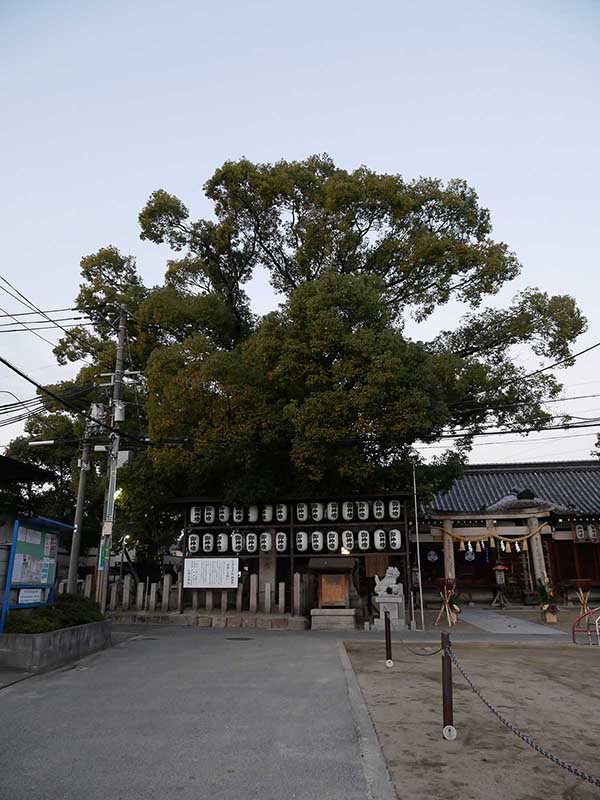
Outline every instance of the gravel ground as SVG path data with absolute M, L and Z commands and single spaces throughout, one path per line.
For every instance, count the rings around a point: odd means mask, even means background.
M 381 643 L 364 642 L 345 643 L 363 693 L 400 800 L 488 800 L 538 800 L 542 799 L 583 800 L 600 797 L 600 790 L 572 776 L 526 746 L 491 714 L 454 669 L 454 715 L 458 739 L 449 743 L 442 738 L 441 681 L 441 656 L 419 657 L 394 644 L 394 668 L 385 668 Z M 454 644 L 455 652 L 482 692 L 505 716 L 559 757 L 599 777 L 600 688 L 597 681 L 600 664 L 600 649 L 563 645 L 545 645 L 540 642 L 533 645 L 496 645 Z

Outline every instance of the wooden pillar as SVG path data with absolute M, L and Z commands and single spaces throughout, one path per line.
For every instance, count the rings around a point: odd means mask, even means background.
M 537 587 L 538 580 L 542 580 L 544 583 L 548 582 L 548 576 L 546 570 L 542 543 L 541 539 L 541 535 L 538 531 L 529 538 L 529 547 L 531 552 L 535 582 Z M 528 530 L 531 532 L 539 527 L 539 521 L 537 517 L 527 519 Z
M 443 521 L 444 533 L 443 539 L 444 557 L 444 574 L 446 579 L 452 580 L 456 579 L 454 545 L 454 541 L 451 535 L 453 527 L 453 521 L 447 519 Z

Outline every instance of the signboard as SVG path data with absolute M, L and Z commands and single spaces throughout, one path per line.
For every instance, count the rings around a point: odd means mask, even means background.
M 239 558 L 187 558 L 184 563 L 183 588 L 228 589 L 235 589 L 238 585 Z
M 17 534 L 12 575 L 12 584 L 38 584 L 42 586 L 52 585 L 55 577 L 58 541 L 57 534 L 32 529 L 19 525 Z
M 42 589 L 36 589 L 28 588 L 26 589 L 20 589 L 18 596 L 18 605 L 38 604 L 42 602 Z
M 0 634 L 4 629 L 6 618 L 10 610 L 26 607 L 51 605 L 53 601 L 54 583 L 56 578 L 58 550 L 58 531 L 73 531 L 73 527 L 56 521 L 40 517 L 14 521 L 14 526 L 0 621 Z

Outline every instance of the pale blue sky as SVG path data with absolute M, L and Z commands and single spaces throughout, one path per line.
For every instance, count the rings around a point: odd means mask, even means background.
M 137 216 L 151 190 L 161 187 L 180 196 L 197 216 L 211 213 L 200 186 L 224 160 L 244 156 L 264 162 L 328 151 L 343 168 L 365 165 L 384 172 L 468 179 L 492 213 L 495 236 L 508 242 L 524 264 L 523 276 L 496 300 L 501 303 L 526 284 L 575 295 L 591 325 L 577 349 L 600 340 L 598 254 L 600 115 L 600 4 L 586 0 L 525 2 L 354 2 L 203 2 L 199 0 L 93 2 L 65 0 L 1 0 L 0 5 L 0 172 L 3 188 L 0 239 L 2 273 L 35 302 L 46 308 L 69 306 L 77 291 L 80 256 L 110 243 L 136 256 L 146 282 L 160 282 L 167 252 L 138 239 Z M 476 447 L 472 461 L 588 457 L 595 435 L 541 442 L 557 432 L 527 438 L 526 443 Z M 42 381 L 57 380 L 67 372 L 54 366 L 50 347 L 29 334 L 1 334 L 2 353 Z M 566 395 L 600 393 L 600 352 L 595 351 L 565 373 Z M 250 288 L 255 310 L 265 312 L 277 303 L 264 277 L 257 276 Z M 437 313 L 421 335 L 452 324 L 461 310 L 453 305 Z M 2 369 L 0 387 L 29 398 L 33 389 Z M 600 415 L 600 397 L 564 405 L 577 414 Z M 18 430 L 2 428 L 0 443 L 8 441 Z M 21 310 L 3 294 L 0 306 Z M 538 363 L 524 354 L 533 369 Z

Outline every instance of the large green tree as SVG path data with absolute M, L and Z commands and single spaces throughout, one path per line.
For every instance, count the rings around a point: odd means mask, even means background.
M 166 501 L 177 494 L 216 494 L 232 500 L 266 499 L 294 492 L 361 491 L 404 487 L 408 482 L 414 442 L 438 442 L 443 434 L 455 433 L 455 446 L 421 473 L 424 488 L 447 482 L 465 460 L 473 435 L 490 426 L 541 429 L 552 420 L 543 400 L 558 396 L 561 386 L 554 369 L 531 375 L 514 358 L 515 348 L 527 348 L 542 360 L 568 363 L 573 343 L 587 326 L 573 298 L 529 288 L 504 309 L 485 304 L 520 273 L 521 266 L 507 245 L 493 239 L 490 215 L 465 181 L 405 180 L 397 175 L 381 175 L 363 167 L 351 172 L 338 168 L 328 156 L 314 156 L 304 161 L 257 165 L 245 159 L 224 164 L 204 186 L 215 213 L 210 220 L 194 220 L 181 200 L 162 189 L 153 193 L 139 216 L 142 238 L 172 248 L 163 286 L 144 287 L 133 259 L 108 246 L 84 258 L 77 306 L 91 317 L 93 328 L 74 330 L 56 349 L 62 363 L 85 355 L 93 362 L 84 366 L 75 384 L 85 386 L 113 369 L 116 315 L 123 304 L 130 310 L 129 363 L 144 375 L 143 387 L 127 388 L 128 416 L 125 433 L 149 432 L 152 445 L 138 450 L 130 467 L 122 471 L 119 527 L 156 551 L 178 527 Z M 456 326 L 429 340 L 407 334 L 407 322 L 417 326 L 450 300 L 462 303 L 466 312 Z M 281 300 L 278 310 L 259 318 L 252 312 L 246 286 L 258 268 L 266 271 Z

